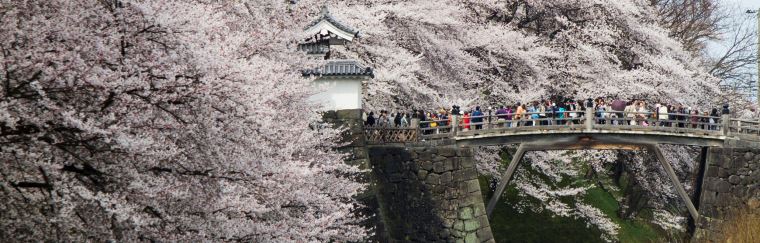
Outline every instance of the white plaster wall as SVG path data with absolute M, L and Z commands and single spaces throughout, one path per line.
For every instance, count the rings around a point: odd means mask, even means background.
M 314 88 L 323 91 L 309 98 L 311 101 L 321 103 L 325 110 L 361 109 L 361 105 L 362 85 L 361 80 L 341 79 L 320 79 L 313 82 Z

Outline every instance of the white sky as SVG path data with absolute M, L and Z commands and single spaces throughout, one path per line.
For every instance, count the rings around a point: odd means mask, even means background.
M 745 17 L 750 17 L 750 22 L 753 28 L 757 28 L 757 20 L 756 18 L 757 14 L 750 14 L 745 12 L 748 10 L 756 10 L 760 9 L 760 0 L 720 0 L 720 3 L 725 5 L 729 9 L 735 9 L 731 12 L 736 18 Z M 720 42 L 714 43 L 708 43 L 708 48 L 707 53 L 712 56 L 716 56 L 720 55 L 725 52 L 727 48 L 724 43 Z M 748 67 L 753 70 L 757 70 L 756 66 Z M 727 42 L 732 40 L 727 38 Z M 756 94 L 751 97 L 756 97 Z
M 735 17 L 745 17 L 749 15 L 757 15 L 755 14 L 749 14 L 745 12 L 748 10 L 755 10 L 760 9 L 760 0 L 721 0 L 720 3 L 723 4 L 731 9 L 735 9 L 733 13 Z M 717 55 L 725 50 L 721 43 L 717 43 L 709 45 L 710 50 L 707 52 L 714 55 Z M 757 19 L 751 18 L 756 21 L 750 21 L 752 26 L 756 27 Z
M 754 0 L 722 0 L 725 2 L 731 4 L 737 4 L 742 7 L 748 9 L 756 9 L 760 8 L 760 1 Z

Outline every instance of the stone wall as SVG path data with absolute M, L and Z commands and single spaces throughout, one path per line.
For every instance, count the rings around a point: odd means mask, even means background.
M 376 194 L 388 240 L 394 242 L 494 242 L 481 194 L 471 150 L 467 148 L 458 148 L 452 145 L 416 144 L 418 145 L 390 145 L 369 147 L 369 156 L 376 185 Z
M 720 148 L 709 148 L 707 155 L 707 167 L 704 173 L 701 196 L 699 202 L 700 219 L 695 232 L 695 237 L 709 239 L 711 235 L 719 234 L 719 227 L 721 222 L 740 210 L 760 210 L 760 148 L 752 149 Z

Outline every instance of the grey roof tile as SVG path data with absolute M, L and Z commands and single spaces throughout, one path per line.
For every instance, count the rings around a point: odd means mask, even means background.
M 332 24 L 338 28 L 346 32 L 350 33 L 354 35 L 354 37 L 358 36 L 359 32 L 348 26 L 338 21 L 335 17 L 331 15 L 327 7 L 323 6 L 321 10 L 321 14 L 320 18 L 314 21 L 307 26 L 307 27 L 303 29 L 306 30 L 314 26 L 320 22 L 320 21 L 325 20 Z
M 329 61 L 328 63 L 321 67 L 310 69 L 303 70 L 302 73 L 305 76 L 330 76 L 334 77 L 345 76 L 367 76 L 374 79 L 374 73 L 372 68 L 368 67 L 364 67 L 356 61 L 352 60 L 337 60 L 335 61 Z

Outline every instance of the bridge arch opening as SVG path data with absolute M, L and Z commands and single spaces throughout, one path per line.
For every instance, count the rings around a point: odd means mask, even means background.
M 705 156 L 707 147 L 701 147 L 702 149 L 697 149 L 700 160 L 696 160 L 693 169 L 689 174 L 694 173 L 692 177 L 696 177 L 696 182 L 693 182 L 695 187 L 692 195 L 686 191 L 682 182 L 673 167 L 666 158 L 658 144 L 650 143 L 636 143 L 632 141 L 625 143 L 619 143 L 596 141 L 590 139 L 571 143 L 563 143 L 555 141 L 536 141 L 528 143 L 521 143 L 512 155 L 511 161 L 505 161 L 508 162 L 506 170 L 501 175 L 501 179 L 495 189 L 492 187 L 492 195 L 487 203 L 486 211 L 489 219 L 493 219 L 493 213 L 496 206 L 504 203 L 504 201 L 498 201 L 504 196 L 507 185 L 511 182 L 517 173 L 525 173 L 522 169 L 518 172 L 518 165 L 525 165 L 524 159 L 527 152 L 536 151 L 550 151 L 559 150 L 563 151 L 574 150 L 614 150 L 643 151 L 647 153 L 651 162 L 657 161 L 657 165 L 651 164 L 654 166 L 659 166 L 666 175 L 661 181 L 669 186 L 672 186 L 678 199 L 684 203 L 681 206 L 685 205 L 684 211 L 688 211 L 688 221 L 687 232 L 692 232 L 694 227 L 695 219 L 699 219 L 699 212 L 697 206 L 700 181 L 699 180 L 703 172 L 703 163 Z M 695 147 L 689 149 L 692 153 Z M 585 196 L 582 200 L 589 200 Z M 638 175 L 646 177 L 650 175 Z M 515 200 L 510 195 L 511 200 Z M 499 215 L 503 218 L 503 213 Z M 600 179 L 595 176 L 596 180 Z

